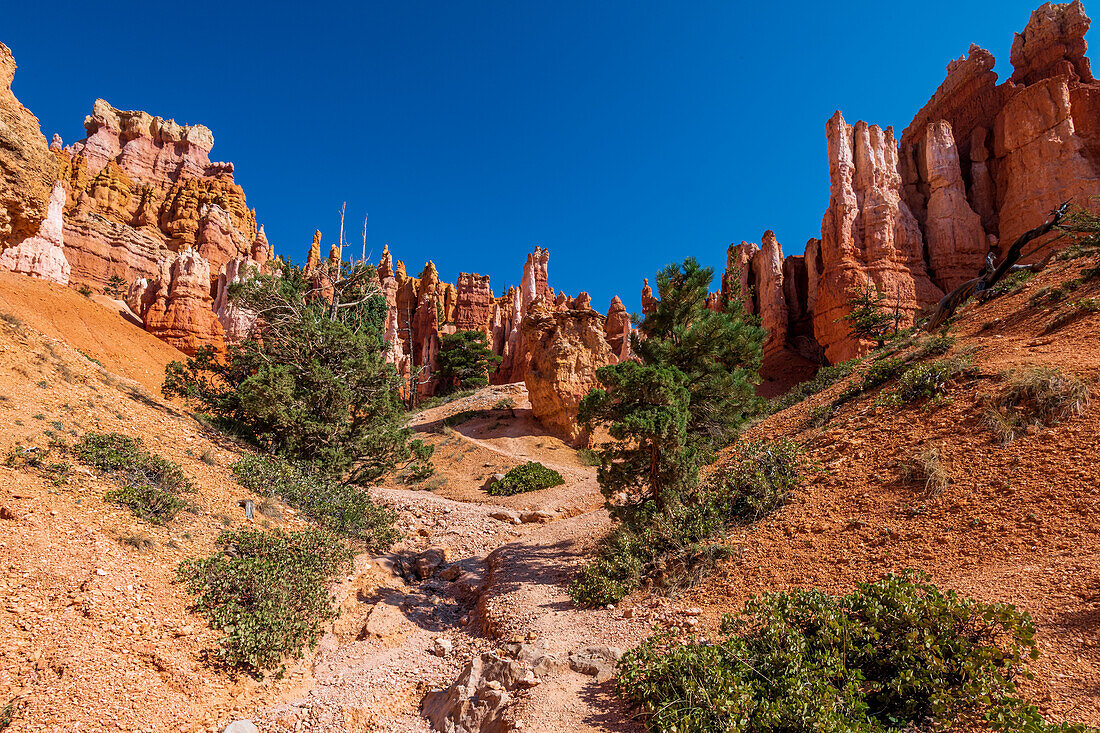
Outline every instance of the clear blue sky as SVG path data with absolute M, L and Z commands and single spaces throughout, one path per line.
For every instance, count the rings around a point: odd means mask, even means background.
M 365 211 L 370 213 L 369 247 L 377 257 L 386 241 L 414 275 L 432 258 L 447 281 L 463 270 L 491 275 L 495 292 L 518 282 L 525 254 L 536 244 L 550 248 L 550 284 L 573 295 L 587 288 L 601 312 L 618 292 L 631 310 L 637 309 L 641 279 L 671 261 L 691 255 L 721 271 L 727 244 L 775 230 L 787 253 L 802 253 L 808 237 L 817 236 L 829 193 L 824 123 L 835 110 L 901 131 L 942 80 L 947 62 L 977 43 L 994 52 L 1002 79 L 1008 74 L 1010 44 L 1040 0 L 926 1 L 918 8 L 878 2 L 769 2 L 540 0 L 242 3 L 190 0 L 184 3 L 49 2 L 5 2 L 0 39 L 12 48 L 19 66 L 13 90 L 38 116 L 47 137 L 58 131 L 67 143 L 83 137 L 82 121 L 98 96 L 117 106 L 209 126 L 216 137 L 212 158 L 236 163 L 236 174 L 277 252 L 302 260 L 315 227 L 335 241 L 340 203 L 346 200 L 354 243 Z

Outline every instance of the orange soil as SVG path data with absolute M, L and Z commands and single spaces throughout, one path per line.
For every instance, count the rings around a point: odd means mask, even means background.
M 1100 465 L 1093 456 L 1100 433 L 1100 412 L 1094 403 L 1084 416 L 1051 428 L 1032 430 L 1005 447 L 984 425 L 979 400 L 999 387 L 1004 369 L 1028 365 L 1051 365 L 1094 385 L 1100 363 L 1100 315 L 1078 306 L 1079 299 L 1100 296 L 1100 280 L 1084 284 L 1055 306 L 1035 308 L 1028 301 L 1041 287 L 1055 285 L 1078 275 L 1082 265 L 1059 263 L 1035 278 L 1014 294 L 963 308 L 954 332 L 959 340 L 948 356 L 971 350 L 978 374 L 957 379 L 941 403 L 896 407 L 874 406 L 874 394 L 843 406 L 822 430 L 808 426 L 811 409 L 831 402 L 843 389 L 843 383 L 773 416 L 750 430 L 747 438 L 789 436 L 805 446 L 814 468 L 784 510 L 734 536 L 741 555 L 691 592 L 685 602 L 702 606 L 711 631 L 723 613 L 737 611 L 746 599 L 764 592 L 811 586 L 840 594 L 895 569 L 918 568 L 927 571 L 936 583 L 986 601 L 1012 602 L 1031 613 L 1037 624 L 1041 658 L 1031 666 L 1037 677 L 1023 687 L 1051 718 L 1100 724 L 1100 645 L 1095 634 L 1100 617 Z M 904 478 L 903 465 L 924 447 L 937 447 L 950 476 L 951 485 L 937 499 Z M 1069 323 L 1058 327 L 1059 315 Z
M 169 361 L 186 359 L 186 355 L 164 342 L 152 336 L 119 313 L 124 308 L 101 296 L 96 296 L 96 301 L 83 296 L 75 290 L 26 276 L 0 271 L 0 313 L 10 313 L 34 330 L 50 338 L 62 341 L 83 354 L 96 360 L 114 374 L 135 381 L 154 394 L 159 394 L 164 377 L 164 367 Z

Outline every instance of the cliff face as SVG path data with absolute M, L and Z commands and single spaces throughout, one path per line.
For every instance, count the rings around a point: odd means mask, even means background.
M 1000 257 L 1003 247 L 1045 220 L 1051 211 L 1068 198 L 1085 205 L 1100 192 L 1100 85 L 1092 77 L 1084 36 L 1090 24 L 1080 0 L 1065 4 L 1044 4 L 1033 12 L 1023 32 L 1017 34 L 1011 50 L 1012 77 L 999 85 L 992 54 L 976 46 L 948 64 L 946 79 L 896 140 L 892 129 L 860 122 L 848 126 L 839 111 L 826 125 L 830 178 L 830 202 L 823 218 L 820 239 L 810 239 L 800 263 L 790 256 L 783 260 L 782 288 L 787 312 L 785 320 L 777 296 L 775 250 L 744 244 L 730 247 L 721 293 L 741 296 L 750 311 L 758 314 L 769 331 L 764 374 L 787 367 L 798 357 L 837 362 L 863 353 L 870 346 L 851 338 L 841 318 L 848 312 L 847 301 L 852 288 L 873 283 L 902 308 L 905 326 L 948 291 L 978 275 L 988 254 Z M 1043 256 L 1042 245 L 1030 257 Z
M 36 117 L 19 103 L 11 89 L 16 65 L 9 48 L 0 42 L 0 250 L 35 235 L 47 215 L 53 185 L 56 178 L 57 163 L 50 154 Z

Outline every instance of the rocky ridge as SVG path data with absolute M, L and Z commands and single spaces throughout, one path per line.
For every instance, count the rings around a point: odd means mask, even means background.
M 976 276 L 990 253 L 996 257 L 1022 233 L 1042 223 L 1061 202 L 1071 199 L 1081 206 L 1100 193 L 1100 84 L 1092 77 L 1084 36 L 1091 23 L 1080 0 L 1064 4 L 1045 3 L 1033 12 L 1023 32 L 1017 34 L 1011 50 L 1012 77 L 998 85 L 993 55 L 977 46 L 948 64 L 946 79 L 901 134 L 861 121 L 849 126 L 839 111 L 826 124 L 831 200 L 823 218 L 820 239 L 809 239 L 804 255 L 787 256 L 777 269 L 774 235 L 765 234 L 763 248 L 744 242 L 730 246 L 720 295 L 740 295 L 750 311 L 759 315 L 769 330 L 764 375 L 805 359 L 815 363 L 844 361 L 865 351 L 869 345 L 853 339 L 842 321 L 851 288 L 874 284 L 901 308 L 905 326 L 952 288 Z M 1031 257 L 1044 254 L 1041 246 Z

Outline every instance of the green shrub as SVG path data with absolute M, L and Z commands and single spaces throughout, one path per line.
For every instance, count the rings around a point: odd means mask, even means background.
M 910 357 L 910 361 L 917 360 L 936 355 L 942 355 L 948 352 L 956 343 L 956 337 L 945 332 L 935 335 L 930 335 L 920 340 L 917 347 Z
M 937 400 L 943 396 L 952 378 L 962 370 L 960 362 L 952 358 L 914 365 L 902 374 L 892 395 L 900 402 L 909 403 L 927 399 Z
M 906 573 L 859 585 L 850 595 L 834 597 L 813 589 L 766 595 L 748 602 L 738 618 L 726 617 L 720 641 L 679 641 L 668 632 L 652 637 L 621 658 L 618 693 L 641 711 L 650 730 L 676 733 L 824 731 L 877 733 L 966 728 L 985 717 L 990 729 L 1008 731 L 1085 731 L 1083 726 L 1051 726 L 1041 719 L 1034 708 L 1015 697 L 1014 681 L 1026 659 L 1038 657 L 1030 616 L 1007 604 L 986 604 L 941 591 L 920 575 Z
M 231 469 L 241 485 L 259 495 L 279 498 L 328 530 L 346 535 L 359 541 L 370 551 L 381 552 L 389 549 L 401 536 L 394 525 L 396 513 L 373 502 L 366 491 L 357 485 L 337 482 L 325 475 L 313 472 L 308 466 L 293 464 L 276 456 L 264 455 L 247 455 L 232 464 Z
M 988 300 L 1013 293 L 1020 289 L 1024 284 L 1033 277 L 1035 273 L 1030 270 L 1019 270 L 1014 272 L 1011 272 L 1001 279 L 996 285 L 980 294 L 981 299 Z
M 537 462 L 530 461 L 508 471 L 503 478 L 490 484 L 486 489 L 487 493 L 494 496 L 507 496 L 554 487 L 566 483 L 560 473 Z
M 797 481 L 802 449 L 791 440 L 782 439 L 773 442 L 756 441 L 745 444 L 715 470 L 710 481 L 682 501 L 661 512 L 654 512 L 645 523 L 618 525 L 601 545 L 595 560 L 581 571 L 570 586 L 570 595 L 576 602 L 586 605 L 603 605 L 617 602 L 646 582 L 658 589 L 670 589 L 693 584 L 718 560 L 731 554 L 732 550 L 721 538 L 728 526 L 755 521 L 779 507 Z
M 495 410 L 514 410 L 516 406 L 516 403 L 514 399 L 510 397 L 502 397 L 493 404 L 492 409 Z
M 578 459 L 582 465 L 589 466 L 600 466 L 602 463 L 598 452 L 589 448 L 582 448 L 577 451 Z
M 728 522 L 755 522 L 781 507 L 791 489 L 798 484 L 802 450 L 798 444 L 786 437 L 771 441 L 758 440 L 750 442 L 739 448 L 731 460 L 721 463 L 712 477 L 715 487 L 713 491 L 725 505 L 724 512 Z
M 798 403 L 809 397 L 822 391 L 850 374 L 858 362 L 856 359 L 838 364 L 825 366 L 820 368 L 812 379 L 794 386 L 786 393 L 769 401 L 766 410 L 767 414 L 772 414 Z
M 179 566 L 178 577 L 195 597 L 193 609 L 208 618 L 211 627 L 224 632 L 219 642 L 218 660 L 229 667 L 243 669 L 260 678 L 265 671 L 279 669 L 278 677 L 285 671 L 284 658 L 300 658 L 305 647 L 314 648 L 325 624 L 337 615 L 328 584 L 334 576 L 348 572 L 352 566 L 352 553 L 333 534 L 313 529 L 291 533 L 243 529 L 223 533 L 217 542 L 223 551 L 208 557 L 186 560 Z
M 179 465 L 147 451 L 142 440 L 117 433 L 102 433 L 88 432 L 72 449 L 74 455 L 81 461 L 113 476 L 123 486 L 104 495 L 105 500 L 127 506 L 140 518 L 155 524 L 163 524 L 172 519 L 186 504 L 179 494 L 196 491 L 192 482 Z
M 166 365 L 162 394 L 183 399 L 219 426 L 272 453 L 311 467 L 336 479 L 368 486 L 408 459 L 410 434 L 400 395 L 407 382 L 385 358 L 386 296 L 379 290 L 376 269 L 364 262 L 342 263 L 329 259 L 309 272 L 278 257 L 268 270 L 229 286 L 229 299 L 240 308 L 263 315 L 244 337 L 221 353 L 205 346 L 183 362 L 175 361 Z M 320 281 L 325 283 L 326 297 L 314 297 Z M 145 402 L 145 394 L 133 394 L 134 398 Z

